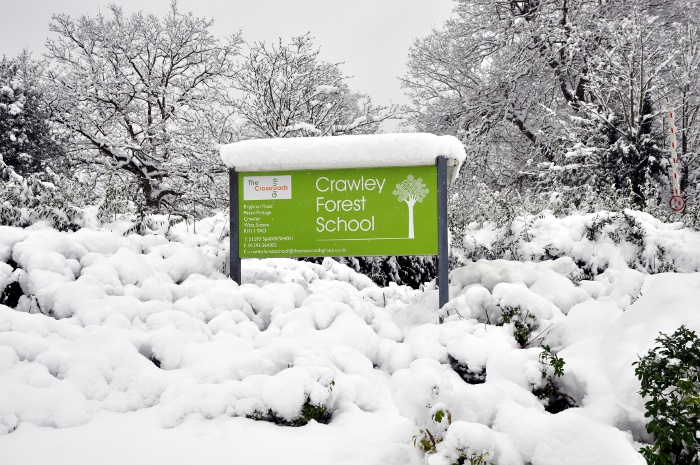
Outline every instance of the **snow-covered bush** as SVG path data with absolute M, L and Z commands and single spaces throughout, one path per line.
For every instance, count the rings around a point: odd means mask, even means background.
M 501 312 L 501 318 L 496 325 L 512 324 L 514 337 L 521 348 L 526 348 L 531 341 L 530 339 L 532 334 L 535 329 L 536 316 L 530 313 L 527 309 L 523 310 L 520 306 L 506 306 L 500 308 Z
M 413 436 L 413 445 L 426 453 L 434 453 L 441 442 L 452 421 L 451 409 L 449 403 L 453 387 L 453 383 L 449 370 L 435 361 L 424 358 L 415 361 L 407 368 L 398 371 L 392 378 L 392 388 L 396 404 L 403 415 L 413 420 L 418 428 L 418 433 Z
M 117 188 L 116 183 L 110 179 L 104 187 L 88 192 L 86 187 L 64 175 L 55 173 L 48 168 L 42 173 L 33 173 L 22 177 L 5 163 L 0 155 L 0 175 L 8 178 L 0 192 L 0 225 L 23 227 L 27 227 L 39 222 L 45 222 L 51 227 L 60 231 L 75 231 L 82 227 L 119 222 L 114 228 L 122 231 L 124 235 L 135 234 L 166 234 L 173 225 L 183 221 L 183 217 L 175 215 L 152 215 L 145 209 L 145 199 L 137 197 L 131 200 L 128 190 Z M 95 207 L 88 206 L 95 202 Z
M 546 344 L 540 354 L 539 359 L 541 366 L 541 378 L 542 382 L 540 386 L 533 389 L 533 393 L 540 399 L 544 401 L 546 410 L 552 413 L 557 413 L 573 406 L 575 402 L 570 396 L 563 392 L 557 380 L 564 376 L 564 369 L 565 361 L 557 354 L 553 353 L 550 346 Z
M 504 435 L 494 431 L 481 424 L 463 421 L 455 421 L 449 428 L 442 443 L 438 445 L 437 452 L 429 461 L 429 465 L 517 465 L 523 463 L 522 458 L 514 449 L 510 440 Z
M 618 212 L 606 211 L 557 217 L 550 211 L 544 211 L 538 214 L 518 214 L 504 222 L 493 221 L 473 222 L 464 226 L 459 237 L 453 235 L 452 246 L 459 263 L 466 263 L 484 258 L 489 260 L 500 259 L 526 261 L 542 261 L 565 257 L 573 259 L 584 273 L 578 279 L 595 276 L 610 268 L 629 268 L 648 273 L 672 271 L 690 272 L 700 270 L 700 260 L 696 259 L 693 251 L 700 247 L 700 233 L 687 228 L 682 222 L 666 223 L 646 213 L 633 210 L 625 210 Z
M 246 416 L 254 420 L 271 422 L 283 426 L 300 427 L 305 425 L 312 421 L 323 424 L 328 424 L 331 420 L 333 412 L 333 406 L 331 405 L 331 394 L 335 381 L 330 381 L 326 387 L 325 394 L 323 399 L 312 399 L 310 394 L 307 394 L 298 414 L 292 418 L 287 418 L 279 413 L 269 408 L 264 412 L 256 411 L 253 413 Z
M 334 257 L 335 260 L 370 278 L 375 284 L 385 287 L 391 283 L 409 286 L 417 290 L 437 277 L 437 270 L 435 257 L 431 256 L 373 256 L 371 257 Z M 316 257 L 307 259 L 316 263 L 321 263 L 324 259 Z
M 0 225 L 25 227 L 40 221 L 45 221 L 54 228 L 61 231 L 76 230 L 82 225 L 83 211 L 75 205 L 73 187 L 65 177 L 58 175 L 47 169 L 45 173 L 50 182 L 45 181 L 37 174 L 30 174 L 24 177 L 19 175 L 9 166 L 5 164 L 0 154 L 0 175 L 9 178 L 0 191 Z
M 611 185 L 598 191 L 588 184 L 573 189 L 555 182 L 547 191 L 530 191 L 520 192 L 514 189 L 495 190 L 482 183 L 458 183 L 452 188 L 453 192 L 449 202 L 448 222 L 453 246 L 477 229 L 483 228 L 494 229 L 506 228 L 511 230 L 504 233 L 501 248 L 482 251 L 483 258 L 498 258 L 509 249 L 511 243 L 518 240 L 530 241 L 528 225 L 538 217 L 549 216 L 560 218 L 604 212 L 614 215 L 623 215 L 631 211 L 636 215 L 640 212 L 647 213 L 663 223 L 682 224 L 687 228 L 700 231 L 700 204 L 689 196 L 686 210 L 681 213 L 673 212 L 668 205 L 668 195 L 663 197 L 654 183 L 650 182 L 642 186 L 646 200 L 643 208 L 632 209 L 635 204 L 634 193 L 629 189 L 618 189 Z
M 150 427 L 161 437 L 191 436 L 192 427 L 216 438 L 215 450 L 225 439 L 255 436 L 281 442 L 297 462 L 427 465 L 478 464 L 511 465 L 565 463 L 569 465 L 637 463 L 641 458 L 634 445 L 652 439 L 645 431 L 644 409 L 631 363 L 651 346 L 661 322 L 673 317 L 683 322 L 695 314 L 699 274 L 645 276 L 637 271 L 612 268 L 592 279 L 578 279 L 580 268 L 568 257 L 536 263 L 483 259 L 451 272 L 450 302 L 439 325 L 435 289 L 413 290 L 405 286 L 377 287 L 370 279 L 329 258 L 322 265 L 283 259 L 245 260 L 241 287 L 223 274 L 226 257 L 225 214 L 198 222 L 196 235 L 191 224 L 178 223 L 166 234 L 122 235 L 126 222 L 62 233 L 39 223 L 31 228 L 0 226 L 0 447 L 15 463 L 49 463 L 26 457 L 34 452 L 20 446 L 23 440 L 37 441 L 36 435 L 83 435 L 114 421 L 136 421 L 134 434 L 147 435 Z M 496 326 L 504 309 L 517 307 L 536 317 L 530 346 L 522 349 L 515 339 L 513 322 Z M 578 407 L 551 415 L 552 398 L 537 398 L 549 386 L 574 398 Z M 252 418 L 286 425 L 308 424 L 296 430 L 251 422 Z M 659 313 L 657 302 L 670 302 L 669 293 L 676 299 Z

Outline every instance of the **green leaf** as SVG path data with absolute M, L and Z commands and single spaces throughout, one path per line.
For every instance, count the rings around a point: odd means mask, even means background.
M 440 410 L 435 413 L 434 418 L 437 423 L 441 423 L 443 419 L 445 416 L 445 412 L 441 410 Z

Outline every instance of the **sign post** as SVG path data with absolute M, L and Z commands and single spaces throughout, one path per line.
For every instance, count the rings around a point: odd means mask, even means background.
M 462 143 L 452 136 L 414 133 L 257 140 L 243 141 L 221 147 L 221 157 L 229 169 L 230 191 L 230 277 L 241 285 L 241 260 L 247 258 L 336 256 L 438 255 L 438 294 L 440 308 L 449 300 L 448 265 L 447 189 L 466 157 Z
M 439 156 L 436 161 L 436 166 L 242 173 L 230 169 L 231 209 L 231 277 L 240 284 L 242 258 L 314 256 L 432 255 L 438 255 L 438 281 L 440 307 L 448 302 L 447 157 Z
M 230 242 L 230 278 L 240 285 L 242 282 L 242 267 L 239 246 L 239 217 L 238 174 L 235 169 L 229 169 L 230 208 L 230 230 L 229 234 Z
M 438 222 L 437 226 L 438 238 L 438 274 L 437 281 L 439 292 L 439 308 L 441 308 L 448 302 L 449 298 L 448 267 L 448 233 L 447 210 L 447 158 L 440 155 L 437 159 L 438 205 Z M 442 316 L 439 316 L 440 323 L 442 323 Z
M 672 178 L 673 194 L 669 201 L 670 208 L 678 213 L 685 209 L 685 199 L 681 196 L 678 175 L 678 169 L 677 167 L 678 159 L 676 143 L 676 136 L 675 119 L 673 111 L 669 111 L 670 134 L 671 152 Z

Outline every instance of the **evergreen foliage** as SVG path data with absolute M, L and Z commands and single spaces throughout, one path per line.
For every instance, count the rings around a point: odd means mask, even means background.
M 8 59 L 4 57 L 0 61 L 0 152 L 6 165 L 22 176 L 43 171 L 47 166 L 59 171 L 66 164 L 65 153 L 61 147 L 55 140 L 48 122 L 49 110 L 43 104 L 39 79 L 38 63 L 32 61 L 28 52 L 24 52 L 15 59 Z
M 8 179 L 0 191 L 0 225 L 27 227 L 39 221 L 46 221 L 53 228 L 62 231 L 79 229 L 82 224 L 83 212 L 76 204 L 76 198 L 72 195 L 76 189 L 69 180 L 48 170 L 44 174 L 49 181 L 42 180 L 39 174 L 30 174 L 24 177 L 19 175 L 8 165 L 4 163 L 2 156 L 0 156 L 0 177 Z
M 329 424 L 332 417 L 332 412 L 326 406 L 313 404 L 307 396 L 302 408 L 301 414 L 296 418 L 292 420 L 288 420 L 282 417 L 271 409 L 264 413 L 257 412 L 253 415 L 249 415 L 248 418 L 258 421 L 264 421 L 273 423 L 280 426 L 299 427 L 304 426 L 311 421 L 323 424 Z
M 661 333 L 656 340 L 657 345 L 635 363 L 635 373 L 641 382 L 640 394 L 646 401 L 646 417 L 650 419 L 646 430 L 654 436 L 654 444 L 642 447 L 641 452 L 650 465 L 695 465 L 700 463 L 700 341 L 695 332 L 682 325 L 671 335 Z
M 357 272 L 366 275 L 378 286 L 386 287 L 391 283 L 410 286 L 414 289 L 419 289 L 436 278 L 437 274 L 436 258 L 432 256 L 374 256 L 370 257 L 332 257 L 338 262 L 348 266 Z M 323 257 L 312 257 L 303 259 L 319 264 L 323 262 Z
M 505 306 L 501 308 L 501 316 L 499 321 L 497 322 L 497 326 L 509 325 L 513 324 L 513 332 L 515 340 L 521 348 L 526 348 L 530 342 L 530 337 L 535 329 L 536 317 L 527 310 L 523 310 L 521 306 L 517 306 L 511 307 Z
M 298 427 L 304 426 L 312 421 L 323 424 L 329 424 L 332 418 L 333 412 L 331 407 L 322 403 L 313 402 L 307 394 L 298 417 L 289 420 L 271 409 L 269 409 L 265 412 L 255 412 L 247 417 L 257 421 L 267 421 L 281 426 Z M 327 387 L 329 394 L 335 385 L 335 381 L 331 380 Z

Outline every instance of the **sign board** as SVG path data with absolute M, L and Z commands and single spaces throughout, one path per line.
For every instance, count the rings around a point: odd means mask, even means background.
M 679 195 L 675 195 L 670 198 L 669 203 L 671 209 L 677 212 L 683 211 L 685 208 L 686 204 L 685 199 L 681 196 Z
M 238 173 L 239 258 L 314 256 L 430 255 L 438 254 L 438 207 L 437 166 L 424 166 L 323 170 Z

